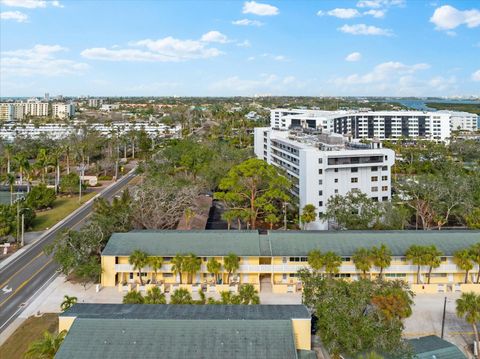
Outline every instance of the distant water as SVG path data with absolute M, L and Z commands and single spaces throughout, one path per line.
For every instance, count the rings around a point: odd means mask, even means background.
M 0 191 L 0 204 L 9 204 L 10 202 L 10 192 Z
M 444 99 L 432 100 L 410 99 L 393 99 L 388 102 L 397 102 L 405 106 L 415 110 L 436 111 L 436 109 L 428 107 L 429 102 L 441 103 L 464 104 L 480 104 L 480 101 L 470 100 L 448 100 Z

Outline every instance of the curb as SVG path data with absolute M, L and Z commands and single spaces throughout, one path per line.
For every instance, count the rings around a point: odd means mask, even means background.
M 78 208 L 72 212 L 66 217 L 57 223 L 49 229 L 33 243 L 26 245 L 4 260 L 0 264 L 0 271 L 12 262 L 20 258 L 32 248 L 36 246 L 41 244 L 42 241 L 59 227 L 74 216 L 85 209 L 88 206 L 96 199 L 115 185 L 124 182 L 128 178 L 135 172 L 136 168 L 135 167 L 117 181 L 108 186 L 98 193 L 93 197 L 83 204 Z

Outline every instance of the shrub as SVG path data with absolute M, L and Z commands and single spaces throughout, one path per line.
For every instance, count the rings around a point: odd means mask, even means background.
M 40 184 L 39 186 L 33 187 L 31 191 L 27 195 L 25 202 L 27 206 L 36 210 L 51 207 L 53 203 L 56 198 L 55 189 L 49 188 L 44 184 Z

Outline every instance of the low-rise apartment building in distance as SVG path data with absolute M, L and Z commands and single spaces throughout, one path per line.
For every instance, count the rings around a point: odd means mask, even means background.
M 297 273 L 300 269 L 309 268 L 307 257 L 312 250 L 324 252 L 332 251 L 343 259 L 336 276 L 355 281 L 364 275 L 356 268 L 352 258 L 358 248 L 370 249 L 384 245 L 391 249 L 392 255 L 391 265 L 383 270 L 383 277 L 388 280 L 399 279 L 409 283 L 414 291 L 435 293 L 440 292 L 480 291 L 480 284 L 477 285 L 478 265 L 474 265 L 467 277 L 468 283 L 464 284 L 466 273 L 455 264 L 453 257 L 455 252 L 469 247 L 480 242 L 480 231 L 319 231 L 270 231 L 264 235 L 256 231 L 216 230 L 202 231 L 146 230 L 123 233 L 113 233 L 101 255 L 101 285 L 108 287 L 117 286 L 119 291 L 126 292 L 132 289 L 144 291 L 156 285 L 164 292 L 172 292 L 177 289 L 184 288 L 192 292 L 217 293 L 223 291 L 237 291 L 240 284 L 252 284 L 259 292 L 292 293 L 302 291 L 302 284 Z M 442 253 L 440 266 L 432 269 L 430 284 L 428 284 L 428 266 L 421 266 L 418 282 L 417 277 L 418 266 L 406 259 L 406 252 L 411 245 L 434 245 Z M 129 256 L 136 250 L 144 251 L 148 256 L 163 257 L 163 265 L 156 271 L 147 265 L 140 269 L 144 285 L 140 284 L 139 269 L 129 264 Z M 174 270 L 172 260 L 177 255 L 188 255 L 201 257 L 201 269 L 189 275 Z M 233 253 L 239 258 L 239 269 L 229 274 L 223 266 L 224 258 Z M 223 265 L 216 275 L 208 271 L 207 262 L 213 258 Z M 372 279 L 380 277 L 380 269 L 373 266 L 366 276 Z
M 326 209 L 327 201 L 334 195 L 345 195 L 354 189 L 364 193 L 375 201 L 382 202 L 391 200 L 391 168 L 395 160 L 395 154 L 393 150 L 382 148 L 381 142 L 374 142 L 367 144 L 349 141 L 341 135 L 324 133 L 314 129 L 298 127 L 288 131 L 271 128 L 255 128 L 254 137 L 254 148 L 257 158 L 262 159 L 273 165 L 283 169 L 291 180 L 293 184 L 292 192 L 299 200 L 299 210 L 308 204 L 313 204 L 318 210 L 317 219 L 307 227 L 310 229 L 327 230 L 329 223 L 321 218 Z
M 478 116 L 472 113 L 449 111 L 424 112 L 420 111 L 330 111 L 295 109 L 271 109 L 270 127 L 277 129 L 287 130 L 293 127 L 303 127 L 342 134 L 351 136 L 355 139 L 362 139 L 395 140 L 401 138 L 422 139 L 447 142 L 451 136 L 452 130 L 460 130 L 473 131 L 477 129 L 477 122 Z

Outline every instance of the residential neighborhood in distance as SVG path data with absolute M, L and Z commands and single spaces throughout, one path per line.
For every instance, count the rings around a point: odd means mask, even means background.
M 153 1 L 0 0 L 0 359 L 130 359 L 134 358 L 285 359 L 480 359 L 480 89 L 480 5 L 474 1 L 423 2 L 410 0 L 280 1 Z

